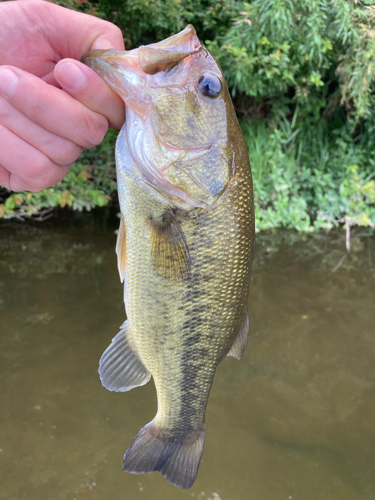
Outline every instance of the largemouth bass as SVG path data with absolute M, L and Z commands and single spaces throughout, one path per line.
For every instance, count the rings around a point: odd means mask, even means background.
M 205 410 L 216 367 L 228 354 L 240 359 L 246 346 L 249 331 L 248 296 L 254 240 L 254 211 L 251 173 L 247 150 L 222 73 L 216 61 L 200 43 L 193 28 L 190 24 L 181 32 L 161 42 L 125 52 L 113 50 L 93 51 L 85 55 L 84 62 L 92 68 L 124 99 L 126 106 L 126 121 L 117 139 L 116 156 L 118 186 L 122 217 L 116 247 L 120 277 L 124 282 L 124 297 L 127 319 L 100 360 L 99 373 L 103 386 L 112 391 L 126 391 L 145 384 L 153 377 L 157 393 L 158 407 L 156 417 L 138 433 L 124 457 L 123 470 L 132 473 L 160 472 L 171 483 L 182 488 L 191 488 L 196 478 L 205 440 Z

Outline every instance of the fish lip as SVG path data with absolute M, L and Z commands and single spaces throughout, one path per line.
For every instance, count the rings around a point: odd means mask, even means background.
M 87 59 L 89 58 L 105 60 L 109 59 L 111 57 L 117 57 L 115 56 L 123 57 L 125 53 L 127 58 L 128 62 L 133 61 L 137 61 L 138 56 L 137 55 L 137 49 L 127 51 L 123 51 L 115 49 L 94 49 L 96 50 L 91 50 L 82 56 L 81 61 L 85 64 L 87 64 Z
M 83 62 L 87 65 L 93 69 L 92 66 L 94 65 L 98 65 L 105 69 L 109 70 L 113 72 L 118 73 L 121 75 L 122 70 L 124 69 L 123 66 L 116 62 L 108 61 L 101 57 L 91 57 L 90 52 L 84 55 L 85 59 L 85 60 L 82 59 L 82 63 Z M 104 78 L 102 74 L 101 76 L 103 78 Z
M 146 80 L 146 75 L 138 65 L 137 49 L 128 52 L 125 58 L 126 51 L 120 51 L 112 49 L 107 50 L 95 50 L 87 52 L 82 58 L 81 61 L 86 65 L 96 70 L 95 66 L 99 65 L 100 67 L 121 75 L 126 81 L 126 77 L 123 74 L 127 68 L 129 72 Z M 124 65 L 110 59 L 119 56 L 124 60 Z M 102 74 L 99 75 L 104 78 Z
M 88 64 L 88 59 L 96 58 L 94 59 L 100 58 L 100 56 L 106 51 L 104 50 L 91 50 L 83 55 L 81 59 L 81 61 L 82 63 L 88 65 L 86 66 L 90 66 L 90 64 Z

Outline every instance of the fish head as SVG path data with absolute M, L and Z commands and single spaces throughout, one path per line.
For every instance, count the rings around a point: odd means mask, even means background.
M 163 41 L 128 51 L 107 50 L 103 51 L 92 51 L 85 55 L 83 61 L 97 72 L 125 102 L 127 110 L 126 129 L 129 149 L 145 180 L 167 196 L 175 206 L 185 209 L 200 207 L 210 209 L 215 205 L 225 191 L 233 174 L 233 154 L 228 135 L 228 114 L 233 113 L 231 101 L 220 67 L 214 58 L 201 44 L 193 27 L 189 24 L 183 31 Z

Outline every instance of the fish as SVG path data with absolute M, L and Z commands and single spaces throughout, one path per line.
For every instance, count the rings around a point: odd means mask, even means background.
M 102 385 L 111 391 L 124 392 L 145 384 L 153 377 L 157 395 L 157 412 L 155 418 L 141 429 L 124 455 L 123 470 L 129 473 L 150 473 L 158 470 L 172 485 L 188 490 L 196 480 L 206 437 L 205 411 L 216 367 L 227 355 L 240 359 L 245 349 L 249 333 L 248 301 L 251 267 L 255 242 L 253 188 L 248 152 L 222 72 L 214 57 L 202 46 L 192 25 L 188 25 L 184 30 L 162 41 L 127 51 L 95 50 L 84 55 L 83 62 L 96 71 L 125 102 L 126 119 L 116 141 L 116 166 L 121 218 L 116 247 L 119 274 L 124 286 L 124 300 L 127 319 L 100 359 L 99 372 Z

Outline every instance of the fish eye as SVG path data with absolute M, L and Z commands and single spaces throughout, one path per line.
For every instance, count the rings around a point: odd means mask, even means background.
M 222 85 L 220 80 L 217 76 L 213 75 L 202 75 L 198 81 L 198 88 L 201 93 L 206 96 L 212 98 L 218 97 L 220 94 L 222 89 Z

